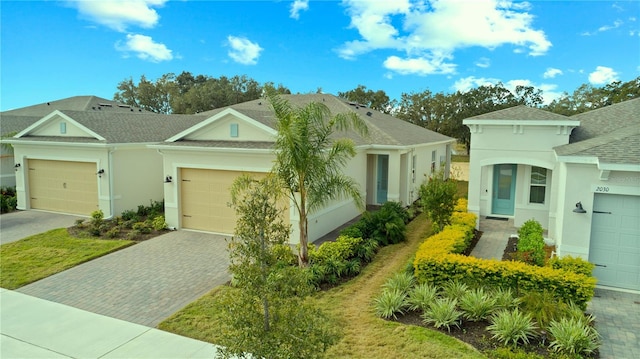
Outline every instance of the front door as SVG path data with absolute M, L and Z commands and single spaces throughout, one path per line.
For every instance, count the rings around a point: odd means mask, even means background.
M 377 191 L 376 202 L 381 205 L 387 201 L 388 183 L 388 173 L 389 155 L 377 155 Z
M 517 166 L 514 164 L 499 164 L 494 166 L 493 186 L 492 207 L 492 214 L 505 215 L 514 215 L 514 210 L 515 186 L 516 180 L 516 172 Z

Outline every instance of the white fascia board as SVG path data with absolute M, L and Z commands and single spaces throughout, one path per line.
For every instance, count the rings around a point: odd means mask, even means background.
M 97 143 L 75 142 L 67 142 L 45 141 L 40 141 L 18 140 L 3 140 L 2 142 L 11 143 L 9 144 L 16 145 L 43 146 L 83 147 L 102 148 L 112 147 L 114 144 L 102 143 Z
M 59 116 L 67 121 L 82 129 L 90 135 L 96 139 L 101 141 L 105 141 L 105 138 L 94 132 L 58 110 L 54 110 L 53 112 L 39 120 L 19 133 L 14 136 L 14 138 L 20 138 L 30 133 L 49 121 L 52 117 Z
M 598 165 L 598 169 L 605 171 L 615 171 L 636 172 L 640 172 L 640 165 L 638 164 L 619 164 L 603 163 L 599 163 Z
M 557 156 L 557 161 L 560 162 L 570 163 L 581 164 L 598 164 L 599 162 L 598 158 L 593 156 L 579 156 L 565 155 L 563 156 Z
M 273 149 L 260 149 L 238 148 L 213 147 L 197 146 L 170 146 L 159 144 L 152 144 L 147 146 L 148 148 L 165 151 L 187 151 L 194 152 L 192 151 L 207 152 L 217 152 L 240 153 L 273 153 Z
M 252 124 L 253 125 L 275 136 L 277 133 L 275 130 L 231 108 L 228 108 L 211 117 L 206 119 L 195 125 L 164 141 L 167 142 L 174 142 L 179 140 L 197 131 L 222 118 L 227 115 L 232 115 Z
M 580 121 L 574 120 L 515 120 L 517 119 L 509 120 L 473 119 L 466 119 L 462 121 L 464 125 L 498 125 L 509 126 L 514 125 L 537 126 L 563 126 L 576 127 L 580 125 Z

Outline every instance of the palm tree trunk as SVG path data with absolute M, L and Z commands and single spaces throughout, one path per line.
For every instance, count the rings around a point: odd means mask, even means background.
M 308 267 L 308 225 L 306 207 L 306 192 L 301 192 L 300 201 L 299 225 L 300 235 L 299 263 L 300 267 Z

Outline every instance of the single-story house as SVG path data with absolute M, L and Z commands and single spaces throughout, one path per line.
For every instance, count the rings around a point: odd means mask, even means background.
M 15 172 L 19 209 L 38 209 L 85 215 L 102 208 L 107 219 L 151 200 L 165 200 L 165 219 L 171 227 L 230 234 L 235 228 L 235 213 L 228 207 L 230 183 L 241 173 L 264 175 L 272 168 L 274 159 L 273 146 L 276 134 L 274 114 L 267 100 L 259 99 L 194 115 L 163 115 L 132 111 L 105 111 L 94 108 L 82 111 L 54 110 L 35 121 L 7 142 L 14 146 L 15 163 L 20 165 Z M 387 201 L 397 201 L 407 206 L 418 198 L 418 188 L 425 178 L 443 165 L 448 174 L 453 139 L 346 100 L 328 94 L 284 95 L 295 107 L 312 102 L 322 102 L 335 114 L 352 110 L 368 124 L 369 136 L 364 139 L 353 132 L 338 135 L 350 137 L 356 144 L 357 154 L 343 170 L 359 184 L 367 205 L 381 204 Z M 332 203 L 309 217 L 309 240 L 315 240 L 358 215 L 359 211 L 351 200 L 346 199 Z M 297 213 L 290 209 L 287 218 L 293 229 L 292 240 L 297 241 Z
M 580 257 L 596 264 L 594 273 L 601 286 L 640 291 L 640 98 L 568 117 L 525 106 L 518 106 L 465 119 L 463 123 L 471 129 L 468 209 L 483 218 L 487 216 L 513 218 L 516 228 L 531 218 L 537 220 L 547 231 L 546 236 L 555 242 L 557 255 Z

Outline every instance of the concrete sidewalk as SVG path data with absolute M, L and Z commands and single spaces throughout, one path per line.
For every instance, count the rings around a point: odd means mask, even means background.
M 215 345 L 136 324 L 96 314 L 0 288 L 0 334 L 0 357 L 8 359 L 13 358 L 214 358 L 219 357 L 219 349 Z

